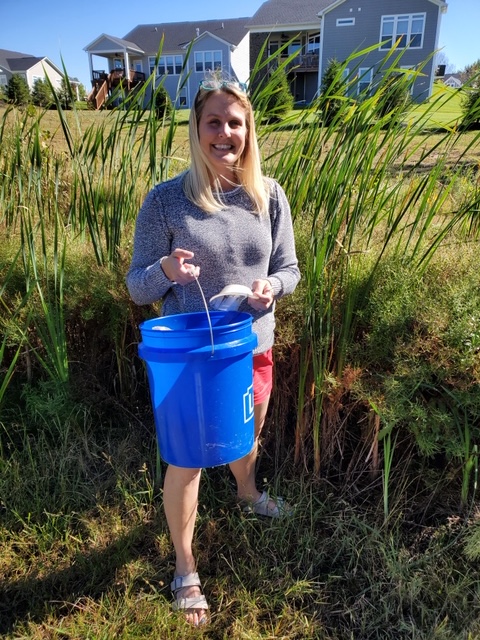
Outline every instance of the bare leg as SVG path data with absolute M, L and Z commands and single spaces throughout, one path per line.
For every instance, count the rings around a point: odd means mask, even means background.
M 198 502 L 198 497 L 201 469 L 188 469 L 169 465 L 166 474 L 164 484 L 164 508 L 170 532 L 176 555 L 176 575 L 184 576 L 196 570 L 196 564 L 192 546 Z M 202 610 L 188 609 L 186 613 L 187 621 L 197 626 L 202 615 Z M 184 587 L 179 595 L 183 598 L 199 596 L 201 592 L 200 587 Z
M 261 494 L 256 488 L 255 475 L 255 469 L 258 450 L 258 442 L 260 434 L 265 422 L 268 408 L 269 397 L 263 402 L 254 406 L 255 436 L 254 446 L 251 452 L 239 460 L 231 463 L 230 468 L 237 482 L 237 494 L 239 499 L 247 501 L 254 502 L 260 498 Z

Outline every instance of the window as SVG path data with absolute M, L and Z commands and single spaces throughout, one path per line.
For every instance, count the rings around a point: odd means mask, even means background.
M 410 83 L 409 91 L 410 95 L 413 95 L 414 90 L 415 74 L 415 67 L 410 65 L 402 65 L 401 68 L 404 69 L 408 70 L 412 72 L 411 74 L 408 74 L 408 78 L 411 84 Z
M 183 59 L 181 55 L 168 55 L 164 56 L 160 56 L 157 69 L 157 76 L 170 75 L 179 75 L 182 69 Z M 151 57 L 149 59 L 150 75 L 154 70 L 155 58 Z
M 135 61 L 134 64 L 134 70 L 137 72 L 141 72 L 143 71 L 142 66 L 142 62 L 140 61 Z
M 423 39 L 426 14 L 411 14 L 388 16 L 382 16 L 380 43 L 380 50 L 389 50 L 399 41 L 398 46 L 401 48 L 414 48 L 419 49 L 423 47 Z
M 277 52 L 280 46 L 278 41 L 274 40 L 275 41 L 269 41 L 268 50 L 268 55 L 270 56 Z
M 318 32 L 317 34 L 311 35 L 308 37 L 307 48 L 307 53 L 310 54 L 314 54 L 318 55 L 319 53 L 320 41 L 320 36 Z
M 361 67 L 359 69 L 358 77 L 357 90 L 358 94 L 367 93 L 371 87 L 373 74 L 373 68 Z
M 203 51 L 201 52 L 195 52 L 195 71 L 202 73 L 207 71 L 220 70 L 222 69 L 222 51 Z
M 355 18 L 353 17 L 351 18 L 337 19 L 336 21 L 336 25 L 337 27 L 348 26 L 354 26 L 355 24 Z
M 6 75 L 2 74 L 0 74 L 0 86 L 6 86 L 8 84 Z
M 186 107 L 187 105 L 187 90 L 185 87 L 181 88 L 178 94 L 178 103 L 180 107 Z
M 301 42 L 300 40 L 296 40 L 294 41 L 288 45 L 288 51 L 287 55 L 290 56 L 295 54 L 296 53 L 300 53 L 301 47 Z

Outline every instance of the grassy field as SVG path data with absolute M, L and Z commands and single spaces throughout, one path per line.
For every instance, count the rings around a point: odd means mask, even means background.
M 407 112 L 401 120 L 382 113 L 380 97 L 344 107 L 332 127 L 320 127 L 315 112 L 295 111 L 281 125 L 258 124 L 265 169 L 283 184 L 292 206 L 302 281 L 294 296 L 279 303 L 275 357 L 275 385 L 258 466 L 259 487 L 286 497 L 295 508 L 294 517 L 272 522 L 240 512 L 228 468 L 207 469 L 203 474 L 195 544 L 199 570 L 211 608 L 211 624 L 194 631 L 172 610 L 169 587 L 175 560 L 162 507 L 163 462 L 159 460 L 146 374 L 138 356 L 139 322 L 158 313 L 157 307 L 137 308 L 131 301 L 124 285 L 137 209 L 151 185 L 188 165 L 187 111 L 176 112 L 171 122 L 158 123 L 149 112 L 48 112 L 0 111 L 0 440 L 0 635 L 5 639 L 79 640 L 208 638 L 212 640 L 474 640 L 480 637 L 480 512 L 477 492 L 480 401 L 479 142 L 478 131 L 458 132 L 451 124 L 460 117 L 458 93 L 439 91 L 428 104 Z

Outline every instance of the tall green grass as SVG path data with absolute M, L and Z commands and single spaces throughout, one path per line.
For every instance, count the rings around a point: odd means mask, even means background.
M 250 84 L 259 86 L 253 100 L 258 108 L 260 145 L 267 150 L 264 168 L 283 185 L 291 203 L 302 262 L 302 298 L 296 297 L 302 324 L 295 329 L 300 344 L 298 382 L 295 459 L 299 461 L 307 441 L 313 445 L 313 466 L 316 474 L 333 457 L 340 426 L 339 410 L 353 380 L 346 365 L 350 343 L 355 342 L 359 312 L 385 258 L 401 257 L 420 275 L 446 237 L 460 233 L 465 240 L 477 240 L 478 189 L 459 201 L 456 193 L 468 170 L 464 157 L 479 141 L 474 135 L 467 146 L 458 150 L 461 132 L 450 126 L 426 144 L 425 119 L 445 105 L 444 94 L 433 96 L 422 118 L 413 121 L 407 104 L 392 112 L 385 107 L 390 99 L 392 77 L 408 91 L 421 70 L 407 73 L 400 68 L 400 54 L 375 82 L 377 91 L 359 96 L 350 95 L 356 75 L 351 73 L 334 119 L 329 126 L 322 126 L 322 115 L 332 97 L 328 92 L 303 111 L 277 124 L 265 124 L 268 84 L 255 82 L 273 62 L 270 57 L 256 64 Z M 144 108 L 149 94 L 156 94 L 152 76 L 139 92 L 128 97 L 109 117 L 82 132 L 77 114 L 64 111 L 59 101 L 56 105 L 69 156 L 52 157 L 42 138 L 41 113 L 36 117 L 7 109 L 2 122 L 2 212 L 7 235 L 20 231 L 26 289 L 36 288 L 37 313 L 32 316 L 40 348 L 33 348 L 49 375 L 64 381 L 69 377 L 63 293 L 69 238 L 88 243 L 98 265 L 116 270 L 127 242 L 124 233 L 131 228 L 143 196 L 153 183 L 171 176 L 177 118 L 175 108 L 169 120 L 157 121 L 154 109 Z M 339 69 L 339 75 L 359 64 L 358 52 Z M 285 69 L 288 59 L 274 73 Z
M 315 472 L 321 472 L 322 461 L 328 464 L 339 426 L 338 409 L 342 403 L 342 388 L 349 345 L 356 339 L 356 318 L 385 258 L 397 256 L 411 265 L 413 273 L 421 274 L 445 239 L 459 233 L 465 241 L 478 239 L 475 221 L 479 206 L 478 190 L 472 189 L 466 199 L 458 201 L 456 192 L 469 168 L 466 158 L 469 146 L 479 144 L 477 134 L 465 149 L 456 150 L 460 136 L 456 127 L 445 129 L 430 146 L 426 143 L 425 116 L 413 121 L 404 106 L 402 113 L 385 111 L 384 104 L 389 98 L 389 76 L 397 73 L 395 67 L 380 80 L 376 93 L 355 97 L 342 96 L 335 118 L 329 127 L 321 127 L 320 117 L 332 95 L 322 96 L 292 124 L 284 122 L 280 128 L 288 130 L 288 142 L 266 159 L 268 169 L 285 187 L 289 196 L 298 233 L 302 238 L 302 275 L 304 280 L 301 318 L 296 453 L 297 461 L 305 445 L 305 437 L 312 439 Z M 443 94 L 431 98 L 427 112 L 435 113 L 446 102 Z M 402 75 L 406 92 L 416 76 Z M 279 132 L 271 129 L 263 135 L 274 136 Z M 338 73 L 353 63 L 349 59 Z

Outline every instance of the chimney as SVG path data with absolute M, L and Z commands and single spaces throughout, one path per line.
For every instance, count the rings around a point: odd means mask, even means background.
M 199 37 L 200 33 L 200 30 L 197 26 L 196 31 L 196 37 Z

